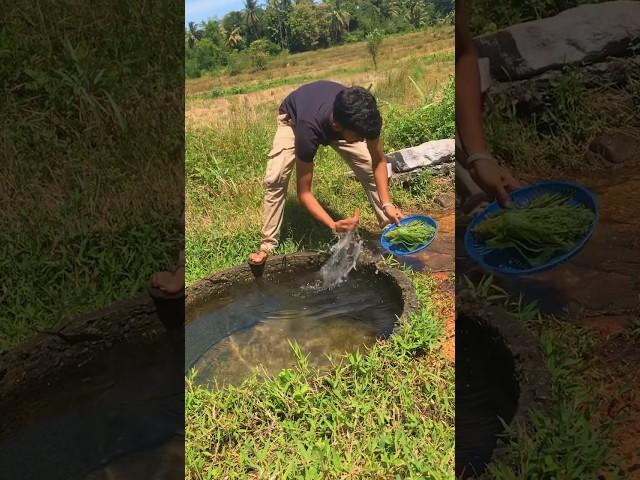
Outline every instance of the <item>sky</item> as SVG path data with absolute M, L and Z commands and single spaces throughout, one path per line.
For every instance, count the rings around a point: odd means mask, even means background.
M 210 18 L 221 18 L 228 12 L 236 10 L 241 10 L 244 4 L 244 0 L 185 0 L 185 24 L 191 21 L 199 23 Z

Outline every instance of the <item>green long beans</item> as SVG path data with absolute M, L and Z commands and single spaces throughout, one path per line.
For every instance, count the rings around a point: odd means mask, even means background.
M 405 251 L 410 251 L 415 249 L 428 242 L 435 234 L 435 228 L 418 220 L 415 220 L 391 230 L 385 235 L 385 239 L 389 241 L 390 244 Z
M 547 193 L 536 198 L 527 205 L 504 209 L 480 223 L 474 228 L 473 233 L 489 247 L 496 249 L 513 248 L 524 261 L 533 267 L 540 266 L 559 254 L 569 251 L 586 234 L 594 219 L 594 213 L 584 206 L 574 206 L 569 203 L 569 199 L 566 195 Z

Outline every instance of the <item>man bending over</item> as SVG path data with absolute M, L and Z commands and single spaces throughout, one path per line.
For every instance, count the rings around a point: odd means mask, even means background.
M 391 222 L 398 223 L 404 216 L 392 202 L 389 194 L 387 165 L 380 136 L 382 125 L 382 119 L 375 99 L 369 91 L 361 87 L 347 87 L 331 81 L 317 81 L 302 86 L 287 96 L 280 106 L 273 146 L 269 154 L 264 182 L 265 190 L 262 215 L 262 238 L 259 250 L 250 255 L 248 262 L 259 265 L 265 262 L 270 252 L 278 246 L 289 180 L 295 164 L 297 175 L 297 185 L 298 199 L 312 216 L 334 232 L 345 232 L 353 230 L 358 226 L 360 212 L 356 209 L 353 217 L 340 220 L 333 219 L 321 205 L 312 193 L 312 185 L 315 156 L 320 145 L 330 145 L 347 162 L 362 185 L 379 221 L 381 227 Z

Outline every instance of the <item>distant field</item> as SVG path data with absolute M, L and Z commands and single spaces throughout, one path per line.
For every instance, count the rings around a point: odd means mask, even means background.
M 266 70 L 257 72 L 244 72 L 237 75 L 222 74 L 186 81 L 186 125 L 188 129 L 204 127 L 221 119 L 226 113 L 236 111 L 240 108 L 264 106 L 268 108 L 278 104 L 287 94 L 302 84 L 319 79 L 328 79 L 347 84 L 359 84 L 367 87 L 372 86 L 380 99 L 398 104 L 413 105 L 421 103 L 421 98 L 411 80 L 426 94 L 447 81 L 454 71 L 454 54 L 453 29 L 448 26 L 421 32 L 387 37 L 381 48 L 378 70 L 374 70 L 364 42 L 328 49 L 276 57 L 271 60 Z
M 223 74 L 187 80 L 185 86 L 187 96 L 219 86 L 231 86 L 255 83 L 269 79 L 277 79 L 305 75 L 322 75 L 334 69 L 372 69 L 371 61 L 367 53 L 365 41 L 331 48 L 296 54 L 278 56 L 271 59 L 265 71 L 253 72 L 249 71 L 234 75 Z M 384 71 L 391 65 L 403 60 L 429 54 L 454 51 L 454 44 L 451 40 L 453 35 L 453 27 L 448 26 L 415 33 L 391 36 L 386 38 L 381 49 L 379 70 Z

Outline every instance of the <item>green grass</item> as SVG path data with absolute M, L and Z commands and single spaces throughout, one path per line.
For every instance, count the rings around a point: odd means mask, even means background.
M 57 0 L 50 2 L 20 2 L 4 6 L 0 36 L 0 168 L 0 204 L 0 351 L 10 349 L 40 329 L 53 328 L 71 316 L 99 308 L 142 292 L 151 274 L 165 267 L 175 255 L 180 229 L 178 219 L 183 201 L 182 144 L 182 100 L 175 90 L 182 88 L 182 25 L 173 13 L 182 7 L 169 1 L 150 7 L 121 2 L 116 5 Z M 172 45 L 167 34 L 173 29 L 177 41 Z
M 61 235 L 56 231 L 39 231 L 35 234 L 22 231 L 1 232 L 0 239 L 4 246 L 0 266 L 3 305 L 1 310 L 3 320 L 0 324 L 0 350 L 9 348 L 38 330 L 54 327 L 59 322 L 77 315 L 111 304 L 114 300 L 130 298 L 144 290 L 152 274 L 172 261 L 171 254 L 175 249 L 178 226 L 177 220 L 157 215 L 146 219 L 145 223 L 132 223 L 119 230 L 73 235 Z
M 387 341 L 378 343 L 365 354 L 357 352 L 333 360 L 334 365 L 329 373 L 321 374 L 309 367 L 304 357 L 294 345 L 299 365 L 267 380 L 252 378 L 239 385 L 213 390 L 195 386 L 188 380 L 185 402 L 186 420 L 186 479 L 258 478 L 353 479 L 453 479 L 454 439 L 454 367 L 438 353 L 442 335 L 442 322 L 436 315 L 436 307 L 431 301 L 434 285 L 427 275 L 409 272 L 420 299 L 420 309 Z
M 589 170 L 606 167 L 607 163 L 604 159 L 588 150 L 589 143 L 598 135 L 607 130 L 632 130 L 640 127 L 640 116 L 637 103 L 637 95 L 640 90 L 640 62 L 627 63 L 624 85 L 614 86 L 604 83 L 599 86 L 587 85 L 584 74 L 576 67 L 566 67 L 555 83 L 544 90 L 530 88 L 526 94 L 534 100 L 529 102 L 532 106 L 520 109 L 514 107 L 514 99 L 503 96 L 497 98 L 489 107 L 485 122 L 486 136 L 495 153 L 517 171 L 538 172 L 549 172 L 553 170 Z
M 389 149 L 395 150 L 414 145 L 419 145 L 429 140 L 451 138 L 455 138 L 455 81 L 451 76 L 449 82 L 441 90 L 428 95 L 418 89 L 416 95 L 422 97 L 422 104 L 416 107 L 405 107 L 388 104 L 388 109 L 385 120 L 384 137 L 385 144 Z
M 596 415 L 602 405 L 598 391 L 601 372 L 595 367 L 597 337 L 587 329 L 572 324 L 565 319 L 543 314 L 535 304 L 526 304 L 520 299 L 513 299 L 503 290 L 494 284 L 492 277 L 485 277 L 476 285 L 466 280 L 466 287 L 459 291 L 456 298 L 463 302 L 468 298 L 485 301 L 503 308 L 525 324 L 540 341 L 545 362 L 552 378 L 552 397 L 549 411 L 530 411 L 530 429 L 507 429 L 509 453 L 505 459 L 490 465 L 486 477 L 497 480 L 514 480 L 524 478 L 559 478 L 570 480 L 597 478 L 606 473 L 612 479 L 622 478 L 613 450 L 613 423 L 607 420 L 595 421 Z

